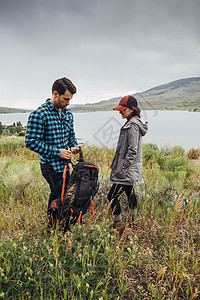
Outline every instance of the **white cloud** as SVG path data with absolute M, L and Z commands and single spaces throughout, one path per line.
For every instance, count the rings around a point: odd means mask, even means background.
M 199 76 L 200 48 L 199 30 L 200 24 L 199 14 L 200 2 L 196 0 L 170 0 L 166 1 L 154 0 L 150 1 L 144 0 L 139 1 L 129 0 L 113 0 L 107 1 L 87 0 L 83 1 L 61 0 L 56 2 L 52 0 L 19 1 L 7 0 L 0 3 L 0 19 L 1 51 L 0 62 L 1 66 L 0 81 L 0 106 L 5 106 L 34 108 L 41 104 L 47 98 L 51 96 L 51 85 L 55 79 L 65 76 L 70 78 L 77 86 L 78 92 L 74 98 L 74 103 L 94 102 L 126 94 L 133 90 L 144 90 L 160 84 L 181 78 Z

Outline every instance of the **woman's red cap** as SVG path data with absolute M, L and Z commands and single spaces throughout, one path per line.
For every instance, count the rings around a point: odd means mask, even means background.
M 122 98 L 117 106 L 113 108 L 113 110 L 122 111 L 126 109 L 126 108 L 137 107 L 138 105 L 137 101 L 133 96 L 129 95 L 125 96 Z

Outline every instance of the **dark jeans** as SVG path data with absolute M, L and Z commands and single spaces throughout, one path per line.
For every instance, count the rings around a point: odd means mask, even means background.
M 108 198 L 109 202 L 112 200 L 111 206 L 113 214 L 113 215 L 117 215 L 121 213 L 121 207 L 118 198 L 124 191 L 128 199 L 129 207 L 131 209 L 133 209 L 137 207 L 137 199 L 134 191 L 134 187 L 131 185 L 113 184 L 110 189 L 109 193 L 108 194 Z
M 50 207 L 50 203 L 51 205 L 52 200 L 57 199 L 61 197 L 62 188 L 63 180 L 63 173 L 61 172 L 55 172 L 51 165 L 48 163 L 44 164 L 40 164 L 41 168 L 41 171 L 43 176 L 46 180 L 49 183 L 51 192 L 50 195 L 48 205 L 48 210 Z M 65 190 L 67 187 L 70 175 L 68 170 L 66 173 Z

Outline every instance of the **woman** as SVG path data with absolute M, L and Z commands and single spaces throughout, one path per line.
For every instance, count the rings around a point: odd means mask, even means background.
M 142 171 L 142 137 L 147 133 L 148 127 L 140 118 L 140 114 L 141 110 L 138 106 L 137 100 L 132 96 L 128 95 L 123 97 L 118 104 L 113 110 L 119 111 L 123 119 L 127 120 L 125 124 L 121 128 L 116 151 L 111 167 L 112 171 L 111 170 L 110 180 L 112 185 L 108 195 L 108 199 L 111 203 L 112 212 L 114 217 L 114 221 L 113 228 L 116 228 L 120 236 L 124 230 L 121 223 L 121 207 L 118 198 L 121 193 L 125 192 L 128 199 L 129 207 L 129 219 L 130 225 L 132 227 L 134 215 L 137 209 L 137 199 L 134 190 L 135 186 L 142 184 L 144 182 L 141 175 Z

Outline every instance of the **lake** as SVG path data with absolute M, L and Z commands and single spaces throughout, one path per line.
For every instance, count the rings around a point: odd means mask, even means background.
M 193 148 L 200 148 L 200 136 L 199 132 L 200 124 L 200 112 L 176 111 L 155 111 L 143 111 L 142 116 L 143 120 L 149 121 L 149 130 L 147 134 L 143 139 L 143 143 L 154 143 L 161 147 L 169 146 L 171 147 L 177 145 L 181 146 L 186 150 Z M 79 142 L 87 145 L 92 144 L 109 147 L 115 146 L 117 142 L 120 127 L 124 124 L 125 121 L 121 119 L 121 115 L 115 111 L 108 111 L 102 112 L 94 112 L 74 113 L 75 130 L 77 138 L 79 138 Z M 15 113 L 11 114 L 0 114 L 0 122 L 4 125 L 10 125 L 19 121 L 24 125 L 26 125 L 29 114 L 27 113 Z

